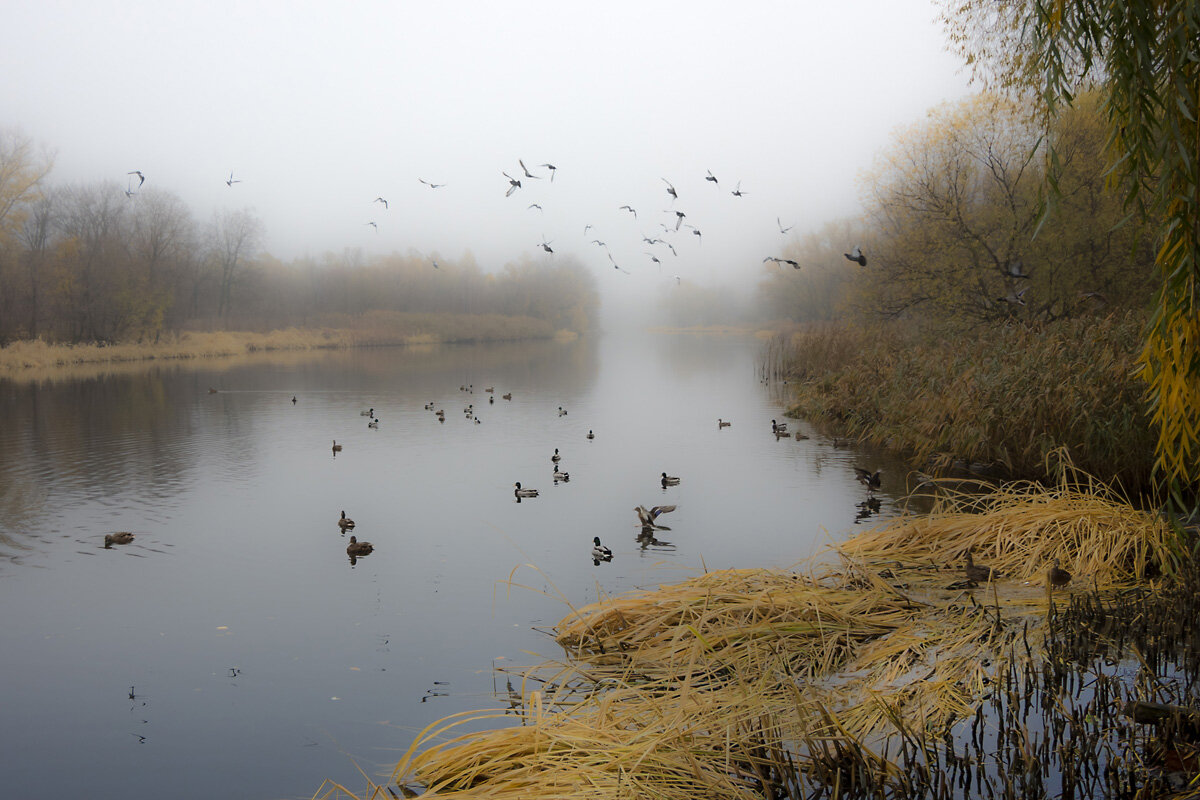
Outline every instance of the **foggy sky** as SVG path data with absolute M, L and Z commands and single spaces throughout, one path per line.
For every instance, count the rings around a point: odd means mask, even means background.
M 51 183 L 116 181 L 124 190 L 129 170 L 141 170 L 151 185 L 177 193 L 203 223 L 218 209 L 250 208 L 265 222 L 267 251 L 283 260 L 359 246 L 368 255 L 414 250 L 452 260 L 469 250 L 487 271 L 519 257 L 550 258 L 538 246 L 545 236 L 558 256 L 571 253 L 596 270 L 602 288 L 643 292 L 679 276 L 704 283 L 755 283 L 765 255 L 778 254 L 784 243 L 776 218 L 801 235 L 831 218 L 859 213 L 857 172 L 869 165 L 897 125 L 918 122 L 929 107 L 968 92 L 959 61 L 948 53 L 930 0 L 853 0 L 846 2 L 510 2 L 506 3 L 384 2 L 7 2 L 0 34 L 0 126 L 13 127 L 57 152 Z M 679 257 L 641 242 L 661 235 L 666 209 L 682 209 L 703 236 L 682 229 L 671 238 Z M 630 276 L 617 272 L 591 238 L 603 239 Z M 504 171 L 522 180 L 524 186 L 507 199 Z M 681 198 L 672 206 L 663 177 L 675 184 Z M 544 179 L 525 180 L 518 158 Z M 661 271 L 644 253 L 649 249 L 663 260 Z M 627 204 L 638 209 L 638 220 L 617 207 Z M 432 191 L 417 178 L 448 184 Z M 558 166 L 554 182 L 539 164 Z M 720 189 L 704 179 L 709 169 L 720 181 Z M 730 195 L 739 180 L 745 197 Z

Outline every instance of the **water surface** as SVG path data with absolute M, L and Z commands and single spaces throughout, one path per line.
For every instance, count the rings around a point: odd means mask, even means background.
M 772 437 L 770 419 L 781 418 L 780 390 L 758 382 L 753 339 L 664 336 L 536 343 L 373 349 L 273 360 L 215 362 L 43 384 L 0 383 L 0 672 L 0 771 L 6 797 L 225 798 L 310 797 L 326 777 L 361 789 L 359 766 L 372 776 L 387 770 L 423 725 L 459 710 L 498 706 L 492 664 L 535 662 L 529 652 L 558 655 L 542 629 L 599 595 L 680 579 L 705 568 L 790 566 L 855 528 L 865 492 L 854 480 L 854 464 L 885 468 L 882 515 L 893 514 L 904 468 L 879 456 L 841 448 L 802 423 L 807 441 Z M 639 540 L 634 505 L 678 504 L 654 541 Z M 377 550 L 352 565 L 337 520 L 343 508 Z M 594 535 L 615 551 L 612 562 L 595 564 L 589 555 Z M 136 534 L 133 544 L 103 549 L 103 535 L 123 529 Z M 571 481 L 554 485 L 550 457 L 556 447 Z M 537 499 L 515 502 L 514 481 L 541 490 Z M 678 487 L 660 488 L 663 471 L 683 478 Z M 372 430 L 359 412 L 370 407 L 381 422 Z M 423 406 L 431 402 L 446 412 L 444 424 Z M 508 589 L 509 576 L 530 589 Z

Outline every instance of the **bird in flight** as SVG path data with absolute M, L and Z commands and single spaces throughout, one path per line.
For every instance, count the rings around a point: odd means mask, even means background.
M 533 175 L 524 164 L 522 160 L 518 159 L 519 163 L 524 173 L 525 177 L 535 179 L 540 179 L 540 176 Z
M 125 193 L 128 198 L 132 199 L 136 194 L 132 189 L 131 178 L 128 182 L 127 187 Z
M 135 170 L 127 173 L 129 175 L 137 175 L 140 180 L 139 185 L 139 189 L 143 183 L 144 185 L 145 178 L 144 174 L 139 170 Z
M 777 264 L 781 263 L 782 259 L 777 258 L 768 256 L 764 258 L 762 263 L 773 262 Z
M 664 178 L 661 179 L 667 184 L 667 190 L 668 194 L 672 196 L 673 202 L 678 199 L 678 196 L 675 187 L 668 181 Z
M 867 263 L 867 259 L 862 252 L 860 246 L 856 245 L 853 249 L 851 253 L 842 253 L 846 259 L 865 267 Z
M 432 183 L 423 179 L 419 178 L 419 182 L 428 186 L 435 189 L 440 188 L 445 186 L 445 184 L 438 184 Z
M 653 253 L 645 252 L 646 255 L 650 256 L 651 260 L 655 263 L 659 264 L 661 270 L 661 262 Z
M 592 226 L 590 224 L 586 224 L 583 232 L 585 236 L 586 235 L 588 231 Z
M 681 225 L 683 220 L 686 216 L 684 212 L 676 211 L 677 221 L 676 223 L 675 230 L 678 231 Z
M 1024 271 L 1022 260 L 1016 260 L 1008 263 L 1007 268 L 1007 272 L 1010 277 L 1018 279 L 1030 279 L 1031 275 Z
M 781 232 L 785 234 L 795 226 L 793 225 L 785 228 L 782 224 L 779 217 L 777 215 L 777 224 Z
M 374 231 L 378 232 L 378 228 L 377 224 L 373 221 L 370 221 L 365 224 L 372 226 L 376 230 Z
M 436 269 L 440 269 L 440 267 L 437 262 L 436 259 L 431 259 L 432 266 Z
M 387 210 L 389 206 L 387 200 L 381 197 L 377 197 L 373 202 L 381 202 L 384 206 L 385 210 Z
M 742 197 L 744 193 L 740 189 L 740 180 L 735 189 L 730 193 L 733 195 L 738 197 Z
M 544 240 L 540 245 L 546 252 L 553 254 L 554 251 L 551 249 L 550 244 L 553 242 L 549 242 Z
M 510 187 L 506 193 L 506 197 L 510 196 L 515 191 L 519 188 L 521 188 L 521 184 L 520 180 L 514 179 L 505 172 L 501 172 L 510 181 Z
M 599 246 L 604 247 L 607 249 L 607 244 L 604 242 L 600 240 L 596 239 L 597 240 L 592 240 L 592 244 L 593 242 Z
M 717 178 L 713 174 L 710 170 L 709 170 L 705 179 L 707 181 L 712 181 L 719 189 L 719 183 Z
M 232 170 L 229 177 L 225 182 L 231 188 L 234 183 L 243 182 L 239 179 L 234 179 Z
M 551 171 L 551 180 L 553 183 L 556 172 L 557 167 L 555 165 L 548 163 L 544 163 L 539 165 L 546 168 Z
M 663 241 L 663 242 L 671 251 L 673 255 L 677 256 L 677 253 L 674 248 L 673 245 L 668 242 Z
M 613 264 L 614 268 L 617 269 L 626 274 L 632 274 L 620 267 L 615 261 L 609 252 L 608 256 L 610 260 Z
M 781 259 L 782 263 L 785 263 L 791 266 L 795 269 L 800 269 L 800 264 L 794 260 L 788 259 Z
M 536 209 L 540 211 L 543 211 L 542 207 L 538 204 L 534 203 L 532 204 L 528 205 L 527 210 L 532 209 Z
M 697 228 L 693 226 L 689 225 L 687 227 L 691 228 L 692 233 L 702 240 L 701 235 L 701 231 Z
M 624 205 L 620 207 L 619 206 L 619 210 L 627 210 L 633 214 L 636 219 L 637 213 L 635 209 L 628 205 Z
M 1026 305 L 1026 301 L 1023 299 L 1028 287 L 1027 287 L 1017 291 L 1010 291 L 1007 296 L 1003 298 L 999 298 L 1002 302 L 1006 302 L 1015 305 Z

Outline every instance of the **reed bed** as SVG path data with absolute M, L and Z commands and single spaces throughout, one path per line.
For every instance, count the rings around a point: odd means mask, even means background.
M 1162 786 L 1147 779 L 1141 757 L 1151 735 L 1128 731 L 1114 700 L 1144 690 L 1147 680 L 1132 684 L 1113 665 L 1113 647 L 1137 652 L 1156 675 L 1178 669 L 1170 643 L 1183 642 L 1200 654 L 1200 638 L 1177 610 L 1200 615 L 1200 576 L 1180 544 L 1179 533 L 1156 516 L 1132 509 L 1103 487 L 1079 485 L 1047 489 L 1021 484 L 982 497 L 948 496 L 931 515 L 906 517 L 860 534 L 798 570 L 743 569 L 708 572 L 672 585 L 628 592 L 570 612 L 554 629 L 565 658 L 507 673 L 509 709 L 459 713 L 433 723 L 416 737 L 393 772 L 389 786 L 419 786 L 423 796 L 460 798 L 631 797 L 679 798 L 922 797 L 1046 797 L 1051 782 L 1087 797 L 1109 792 L 1105 781 Z M 967 547 L 1008 576 L 981 586 L 964 582 L 960 564 Z M 1078 571 L 1071 590 L 1052 595 L 1041 579 L 1054 557 Z M 1163 586 L 1187 586 L 1166 600 L 1145 587 L 1153 574 L 1173 579 Z M 1117 610 L 1103 597 L 1124 598 Z

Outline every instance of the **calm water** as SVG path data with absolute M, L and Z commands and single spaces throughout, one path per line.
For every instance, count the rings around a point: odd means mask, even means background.
M 780 397 L 757 381 L 753 340 L 661 336 L 554 343 L 369 350 L 248 363 L 220 363 L 37 386 L 0 383 L 0 750 L 0 794 L 6 797 L 237 798 L 310 797 L 327 777 L 361 789 L 357 765 L 373 776 L 388 769 L 422 726 L 453 711 L 496 706 L 492 664 L 536 662 L 528 652 L 556 656 L 553 642 L 533 626 L 549 627 L 575 606 L 607 593 L 676 580 L 703 568 L 791 565 L 853 529 L 864 491 L 854 480 L 853 464 L 885 467 L 883 515 L 895 512 L 889 491 L 901 487 L 904 469 L 877 456 L 836 448 L 814 430 L 810 441 L 775 440 L 769 420 L 781 417 Z M 654 543 L 639 543 L 634 505 L 679 504 Z M 341 508 L 359 523 L 354 534 L 377 545 L 375 552 L 351 565 L 337 521 Z M 589 554 L 594 535 L 614 550 L 613 561 L 595 565 Z M 550 456 L 557 446 L 571 482 L 553 485 Z M 134 531 L 134 543 L 103 550 L 105 532 Z M 514 481 L 542 490 L 537 499 L 515 502 Z M 662 471 L 682 477 L 681 486 L 661 489 Z M 431 400 L 446 412 L 443 424 L 422 407 Z M 373 430 L 359 412 L 371 407 L 381 423 Z M 509 574 L 530 589 L 507 589 Z M 480 424 L 463 416 L 473 402 Z

